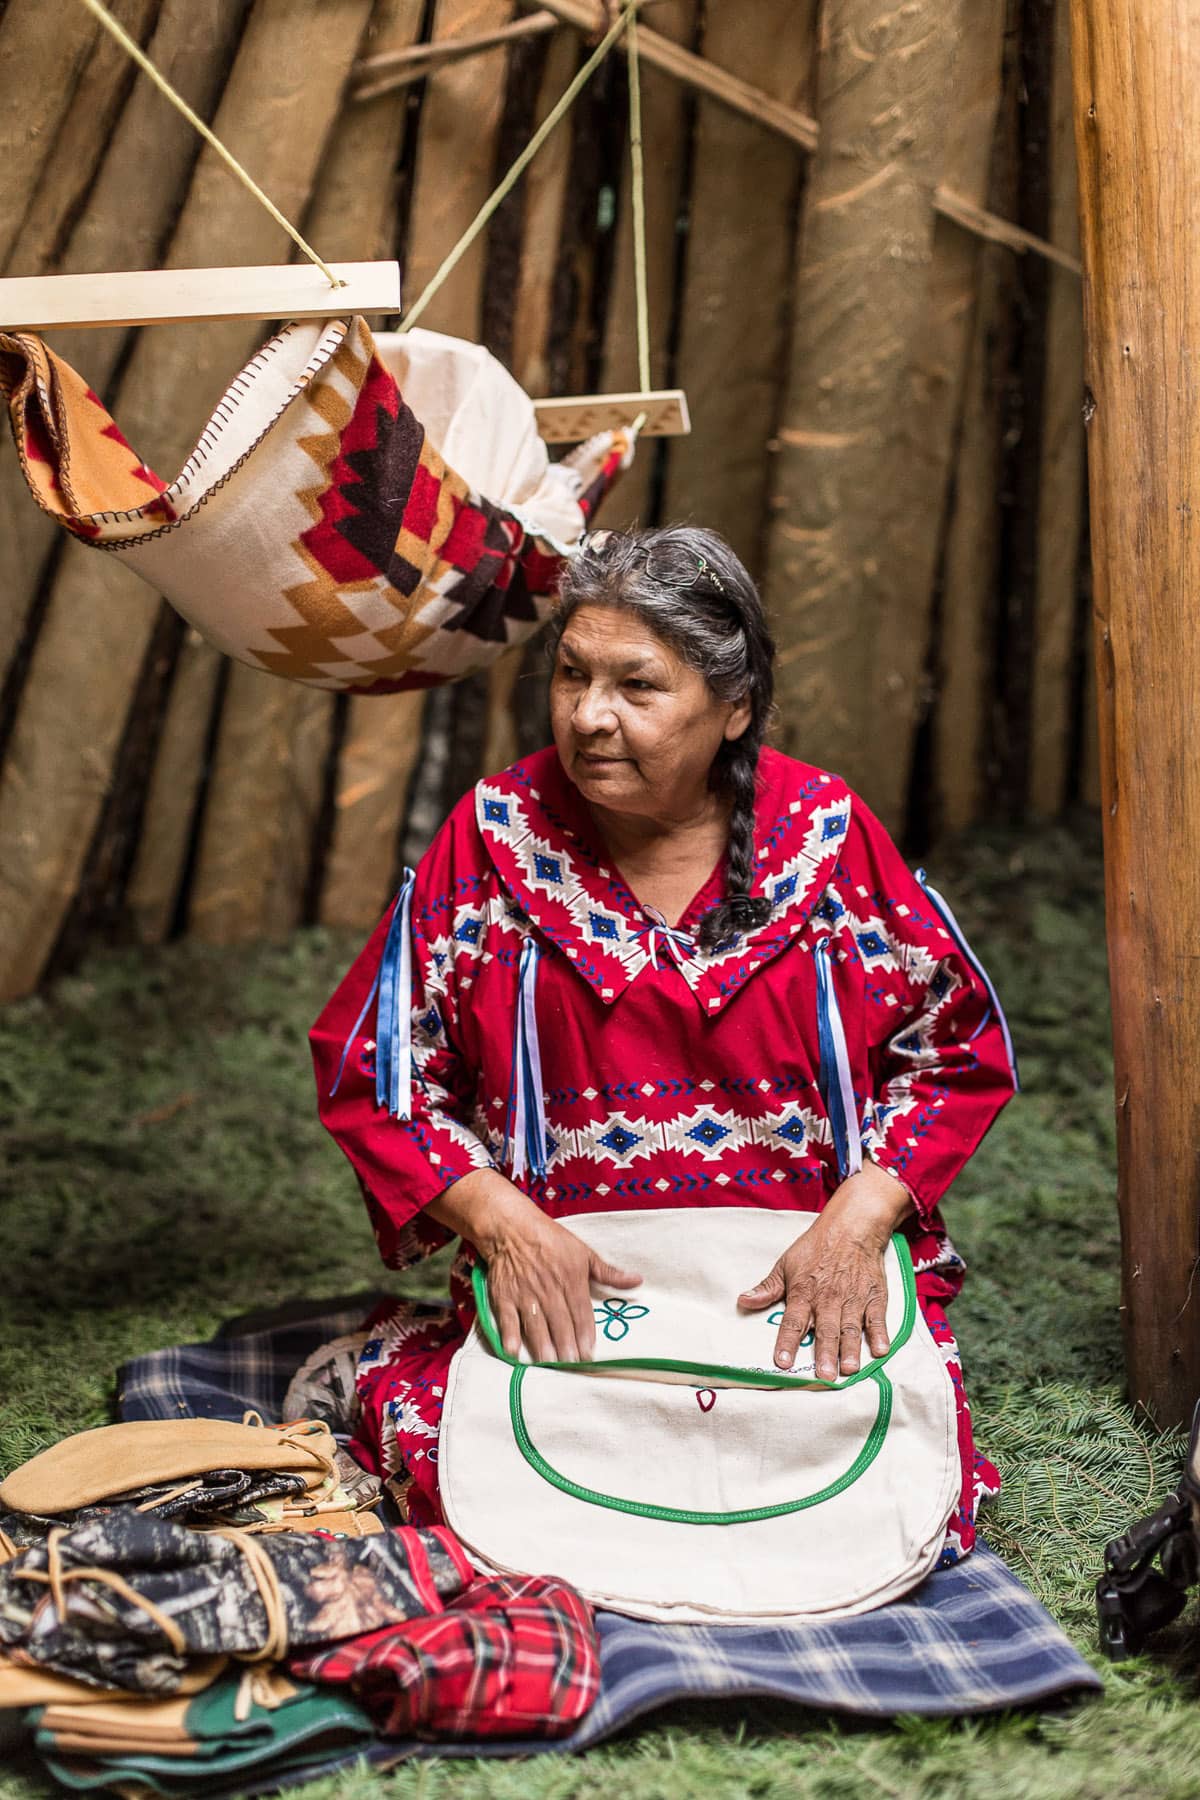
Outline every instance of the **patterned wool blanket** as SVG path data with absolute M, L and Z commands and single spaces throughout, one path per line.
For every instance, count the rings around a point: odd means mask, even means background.
M 537 432 L 533 404 L 503 367 L 478 346 L 421 330 L 375 339 L 361 318 L 289 325 L 263 347 L 230 384 L 179 475 L 167 485 L 132 449 L 86 380 L 34 335 L 0 332 L 0 382 L 25 480 L 36 503 L 80 541 L 114 555 L 164 595 L 212 644 L 250 666 L 316 687 L 378 693 L 439 685 L 477 672 L 535 631 L 550 609 L 566 559 L 573 555 L 596 506 L 633 451 L 629 434 L 606 431 L 554 464 Z

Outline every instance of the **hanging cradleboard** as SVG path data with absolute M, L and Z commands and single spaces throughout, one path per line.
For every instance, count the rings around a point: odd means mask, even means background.
M 439 1447 L 439 1483 L 448 1522 L 483 1570 L 550 1569 L 598 1605 L 643 1617 L 680 1622 L 772 1622 L 864 1612 L 904 1594 L 935 1566 L 961 1481 L 953 1384 L 918 1308 L 908 1244 L 898 1235 L 887 1251 L 889 1353 L 830 1385 L 816 1380 L 811 1344 L 803 1345 L 790 1374 L 772 1366 L 779 1312 L 740 1313 L 735 1295 L 754 1284 L 813 1218 L 792 1212 L 712 1208 L 573 1216 L 569 1227 L 604 1258 L 644 1275 L 641 1287 L 596 1299 L 597 1345 L 592 1364 L 533 1364 L 505 1356 L 490 1312 L 482 1269 L 474 1275 L 480 1321 L 450 1367 Z
M 0 379 L 24 475 L 36 502 L 78 539 L 115 556 L 154 586 L 216 647 L 256 668 L 318 687 L 380 693 L 436 685 L 475 673 L 536 630 L 550 609 L 564 562 L 576 549 L 596 505 L 632 453 L 631 432 L 604 432 L 552 464 L 527 396 L 500 364 L 479 346 L 422 330 L 374 339 L 361 318 L 291 324 L 267 343 L 231 383 L 177 479 L 166 485 L 139 459 L 82 377 L 31 334 L 0 332 Z
M 345 306 L 395 311 L 400 275 L 395 264 L 326 264 L 99 0 L 81 0 L 320 270 L 325 287 L 306 269 L 182 270 L 0 281 L 0 381 L 25 478 L 36 502 L 76 538 L 119 558 L 160 592 L 217 648 L 257 669 L 319 687 L 375 694 L 437 685 L 475 674 L 536 631 L 550 610 L 566 560 L 576 553 L 599 500 L 631 458 L 638 433 L 673 434 L 691 429 L 682 392 L 651 389 L 635 0 L 629 0 L 406 315 L 401 332 L 374 340 L 362 317 L 328 317 Z M 562 398 L 537 406 L 495 359 L 477 345 L 411 328 L 619 38 L 628 30 L 640 392 Z M 231 383 L 176 480 L 165 484 L 131 448 L 85 380 L 42 342 L 33 325 L 144 323 L 171 318 L 287 316 L 291 304 L 299 318 L 267 343 Z M 572 441 L 591 434 L 561 461 L 552 464 L 544 441 Z

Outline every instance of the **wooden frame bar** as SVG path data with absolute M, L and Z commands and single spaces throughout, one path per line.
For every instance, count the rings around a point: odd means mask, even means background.
M 128 326 L 187 320 L 260 320 L 320 318 L 361 313 L 395 313 L 400 311 L 400 276 L 397 262 L 341 262 L 330 266 L 343 285 L 332 289 L 324 273 L 311 263 L 204 269 L 186 268 L 0 279 L 0 329 L 46 330 L 71 327 Z
M 491 31 L 415 45 L 400 51 L 388 52 L 362 59 L 355 66 L 352 78 L 356 84 L 351 97 L 356 101 L 367 101 L 423 80 L 440 67 L 558 29 L 561 23 L 553 13 L 543 10 Z
M 638 49 L 643 63 L 667 71 L 691 87 L 742 115 L 756 120 L 809 150 L 814 149 L 820 132 L 815 120 L 734 76 L 646 26 L 638 24 Z M 562 21 L 586 33 L 603 32 L 606 22 L 602 8 L 588 0 L 544 0 L 544 8 Z M 618 44 L 625 50 L 624 38 Z
M 1031 252 L 1078 276 L 1082 276 L 1082 264 L 1078 258 L 1042 238 L 1011 223 L 943 185 L 934 190 L 933 203 L 935 211 L 978 237 L 1004 246 L 1019 254 Z

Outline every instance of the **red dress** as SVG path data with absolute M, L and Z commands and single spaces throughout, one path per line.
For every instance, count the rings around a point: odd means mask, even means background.
M 964 1486 L 947 1534 L 947 1561 L 971 1548 L 978 1497 L 999 1487 L 995 1469 L 976 1453 L 955 1341 L 943 1313 L 965 1272 L 937 1210 L 942 1197 L 1016 1087 L 1011 1045 L 998 1000 L 943 902 L 911 873 L 880 823 L 839 778 L 766 749 L 760 758 L 754 890 L 773 902 L 768 923 L 707 953 L 694 942 L 702 914 L 722 896 L 724 869 L 715 870 L 672 932 L 638 904 L 597 839 L 587 808 L 551 748 L 481 782 L 451 813 L 404 892 L 404 912 L 386 916 L 312 1031 L 321 1116 L 358 1173 L 385 1263 L 405 1268 L 449 1239 L 422 1210 L 456 1180 L 481 1165 L 501 1168 L 553 1218 L 608 1208 L 730 1206 L 819 1211 L 861 1150 L 906 1185 L 917 1212 L 907 1226 L 923 1311 L 956 1385 Z M 467 1283 L 454 1280 L 455 1313 L 431 1322 L 400 1301 L 381 1308 L 359 1365 L 359 1454 L 389 1481 L 415 1523 L 438 1522 L 437 1439 L 446 1371 L 473 1318 Z M 398 971 L 408 980 L 394 1011 L 404 1043 L 400 1118 L 377 1100 L 375 981 L 383 965 L 385 1009 Z M 398 959 L 411 915 L 411 956 Z M 397 1051 L 379 1045 L 393 1071 Z

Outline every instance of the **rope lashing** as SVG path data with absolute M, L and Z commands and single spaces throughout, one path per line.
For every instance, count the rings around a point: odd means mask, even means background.
M 258 185 L 243 166 L 165 77 L 149 57 L 100 0 L 81 0 L 81 4 L 92 14 L 177 110 L 209 144 L 230 170 L 291 238 L 307 258 L 321 270 L 335 289 L 345 285 Z
M 638 28 L 636 14 L 630 14 L 627 35 L 632 214 L 634 246 L 635 292 L 639 385 L 643 392 L 650 391 L 651 386 L 645 204 L 644 155 L 642 128 L 640 71 L 638 49 Z M 634 427 L 637 431 L 646 420 L 643 413 Z
M 622 34 L 631 23 L 642 0 L 631 0 L 577 73 L 554 106 L 438 268 L 400 323 L 399 330 L 403 333 L 413 326 L 516 184 L 526 168 L 568 111 Z

